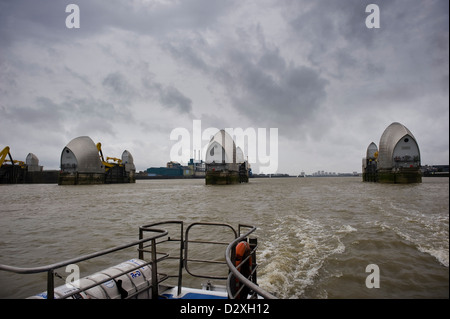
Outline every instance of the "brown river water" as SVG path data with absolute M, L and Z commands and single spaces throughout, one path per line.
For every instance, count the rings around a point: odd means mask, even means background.
M 0 185 L 0 264 L 25 267 L 41 266 L 131 241 L 136 240 L 140 225 L 167 220 L 182 220 L 186 222 L 224 222 L 235 226 L 239 223 L 256 225 L 259 244 L 257 259 L 259 264 L 258 282 L 261 287 L 283 299 L 294 298 L 449 298 L 449 178 L 424 178 L 421 184 L 395 185 L 362 182 L 359 177 L 307 177 L 303 178 L 267 178 L 251 179 L 248 184 L 220 186 L 206 186 L 203 180 L 139 180 L 134 184 L 76 186 L 40 185 Z M 45 275 L 16 275 L 0 271 L 0 298 L 25 298 L 45 290 Z M 365 281 L 375 273 L 365 268 L 369 265 L 377 265 L 379 288 L 369 288 Z

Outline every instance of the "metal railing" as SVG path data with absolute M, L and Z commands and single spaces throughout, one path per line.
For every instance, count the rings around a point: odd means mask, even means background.
M 189 253 L 188 246 L 189 248 L 189 243 L 193 243 L 209 245 L 218 245 L 227 246 L 230 242 L 211 241 L 199 240 L 189 240 L 189 233 L 194 227 L 201 226 L 205 226 L 227 228 L 231 231 L 233 238 L 237 238 L 237 233 L 235 229 L 231 225 L 223 223 L 205 223 L 197 222 L 199 223 L 194 223 L 187 227 L 186 231 L 185 244 L 185 258 L 184 263 L 185 269 L 191 276 L 198 277 L 208 279 L 214 279 L 223 280 L 227 279 L 227 276 L 214 275 L 204 274 L 195 273 L 189 269 L 189 263 L 200 263 L 217 264 L 221 264 L 226 265 L 226 262 L 217 261 L 206 259 L 189 258 Z
M 225 254 L 226 262 L 230 271 L 227 280 L 227 291 L 230 299 L 237 299 L 246 288 L 250 290 L 251 298 L 258 298 L 258 296 L 267 299 L 276 299 L 276 297 L 267 292 L 257 285 L 257 271 L 258 265 L 256 262 L 256 258 L 257 242 L 256 238 L 248 240 L 250 244 L 251 251 L 246 258 L 243 259 L 237 267 L 236 264 L 236 247 L 241 241 L 246 241 L 249 235 L 253 233 L 256 229 L 255 227 L 246 225 L 239 225 L 239 235 L 241 232 L 241 227 L 250 228 L 250 230 L 234 240 L 227 246 Z M 246 264 L 251 262 L 251 271 L 248 277 L 246 277 L 241 273 L 241 269 L 246 266 Z M 235 285 L 237 281 L 240 285 Z M 243 298 L 247 298 L 247 294 L 246 296 Z
M 159 241 L 146 246 L 142 244 L 139 247 L 139 259 L 144 259 L 144 253 L 148 253 L 152 254 L 152 258 L 159 259 L 155 258 L 157 254 L 163 255 L 167 259 L 178 260 L 178 275 L 168 275 L 169 278 L 177 278 L 178 295 L 180 295 L 182 286 L 183 276 L 183 268 L 191 276 L 199 278 L 225 280 L 228 278 L 226 275 L 222 276 L 205 272 L 196 272 L 189 267 L 193 263 L 222 265 L 227 266 L 226 261 L 220 261 L 208 259 L 191 258 L 189 251 L 190 244 L 215 245 L 222 245 L 225 249 L 229 242 L 210 240 L 196 239 L 191 239 L 190 232 L 195 228 L 200 226 L 217 227 L 228 229 L 233 238 L 237 238 L 237 232 L 231 225 L 223 223 L 196 222 L 189 225 L 184 233 L 184 223 L 181 221 L 165 221 L 163 222 L 155 223 L 142 226 L 139 229 L 139 238 L 143 238 L 143 233 L 147 231 L 152 231 L 154 227 L 158 227 L 164 225 L 178 225 L 180 230 L 176 230 L 178 238 L 175 238 L 169 235 L 165 238 Z M 157 251 L 157 246 L 169 242 L 179 242 L 179 256 L 170 256 Z
M 153 227 L 165 225 L 178 225 L 180 229 L 179 232 L 179 238 L 172 238 L 169 236 L 165 239 L 161 240 L 158 242 L 152 241 L 150 245 L 144 245 L 144 243 L 140 244 L 138 249 L 139 253 L 139 259 L 144 259 L 144 253 L 146 252 L 151 254 L 153 260 L 159 261 L 163 259 L 172 259 L 179 260 L 178 271 L 178 275 L 167 275 L 168 278 L 172 278 L 174 277 L 178 278 L 178 294 L 181 294 L 182 280 L 183 259 L 184 239 L 184 223 L 181 221 L 164 221 L 156 223 L 145 225 L 139 227 L 139 239 L 143 238 L 145 232 L 151 232 L 155 230 Z M 180 242 L 179 251 L 179 257 L 174 257 L 164 253 L 158 253 L 164 256 L 158 260 L 157 256 L 158 254 L 157 250 L 157 246 L 166 242 Z M 157 263 L 155 263 L 155 273 L 157 273 Z M 168 230 L 165 234 L 168 235 Z M 152 276 L 152 281 L 154 280 Z M 152 269 L 153 272 L 153 266 Z
M 17 267 L 0 264 L 0 270 L 2 270 L 19 274 L 26 274 L 47 273 L 47 299 L 55 299 L 54 291 L 55 287 L 54 284 L 55 270 L 70 265 L 89 260 L 115 252 L 129 248 L 133 246 L 141 245 L 149 241 L 154 245 L 155 245 L 157 239 L 167 235 L 167 231 L 159 229 L 152 229 L 153 232 L 160 233 L 150 237 L 141 239 L 130 243 L 103 250 L 64 261 L 40 267 L 27 268 Z M 116 278 L 130 272 L 147 265 L 152 265 L 152 279 L 156 278 L 156 280 L 152 280 L 152 293 L 155 292 L 155 294 L 152 294 L 153 299 L 158 297 L 157 290 L 159 282 L 163 281 L 165 277 L 157 281 L 157 268 L 156 266 L 157 262 L 156 258 L 152 258 L 152 260 L 146 263 L 120 273 L 114 276 L 85 287 L 77 289 L 64 296 L 65 299 L 90 289 L 112 279 Z M 130 298 L 142 291 L 138 291 L 132 295 L 128 296 Z
M 56 274 L 55 270 L 67 266 L 136 246 L 138 251 L 138 259 L 145 260 L 144 253 L 150 253 L 150 260 L 131 269 L 126 270 L 114 276 L 84 287 L 72 291 L 63 297 L 68 298 L 142 267 L 150 264 L 152 280 L 150 287 L 146 287 L 126 297 L 130 299 L 143 291 L 151 289 L 153 298 L 159 298 L 159 284 L 169 278 L 178 278 L 178 295 L 181 294 L 183 275 L 183 267 L 191 276 L 209 279 L 227 280 L 227 295 L 233 299 L 239 296 L 245 287 L 249 289 L 253 298 L 261 297 L 270 299 L 275 297 L 258 286 L 256 273 L 258 266 L 256 262 L 256 256 L 257 242 L 256 238 L 248 238 L 252 252 L 236 268 L 235 263 L 235 248 L 238 243 L 246 239 L 257 229 L 253 226 L 239 225 L 238 231 L 228 224 L 220 223 L 194 223 L 189 225 L 184 233 L 184 223 L 180 221 L 164 221 L 139 227 L 139 240 L 126 244 L 56 263 L 40 267 L 28 268 L 15 267 L 0 264 L 0 270 L 21 274 L 31 274 L 47 272 L 47 299 L 54 299 L 55 295 L 54 278 Z M 228 229 L 235 239 L 231 242 L 190 239 L 190 231 L 197 226 L 220 227 Z M 189 244 L 197 244 L 226 246 L 225 255 L 225 261 L 220 261 L 208 259 L 191 258 L 189 254 Z M 222 264 L 228 267 L 228 276 L 212 275 L 208 273 L 196 273 L 189 268 L 190 263 Z M 158 272 L 158 263 L 167 259 L 178 260 L 178 273 L 174 275 L 168 274 L 162 274 Z M 169 242 L 179 242 L 179 256 L 172 256 L 157 250 L 157 246 Z M 177 238 L 170 237 L 168 230 L 160 229 L 160 226 L 174 225 L 179 228 Z M 246 263 L 250 263 L 252 261 L 250 276 L 246 277 L 239 271 Z M 241 227 L 250 229 L 245 234 L 241 235 Z M 148 237 L 144 237 L 144 233 L 154 233 Z M 238 281 L 240 288 L 235 288 Z

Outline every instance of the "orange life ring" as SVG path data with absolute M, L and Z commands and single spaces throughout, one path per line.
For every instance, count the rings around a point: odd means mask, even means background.
M 239 270 L 242 275 L 247 278 L 250 276 L 252 269 L 252 258 L 250 254 L 251 250 L 249 243 L 244 240 L 237 245 L 235 250 L 236 252 L 235 266 L 238 267 L 244 259 L 245 260 L 249 256 L 250 256 L 246 263 L 241 266 Z M 238 299 L 246 299 L 248 294 L 250 290 L 248 287 L 244 286 L 240 293 L 235 297 Z M 237 278 L 236 281 L 236 292 L 240 289 L 242 284 Z

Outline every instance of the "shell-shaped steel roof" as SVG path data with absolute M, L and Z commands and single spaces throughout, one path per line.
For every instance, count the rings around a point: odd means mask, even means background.
M 416 142 L 415 138 L 409 129 L 408 129 L 403 125 L 397 122 L 394 122 L 387 127 L 383 133 L 380 139 L 379 145 L 378 166 L 380 168 L 392 168 L 393 154 L 394 150 L 398 142 L 404 137 L 408 135 Z
M 124 150 L 121 157 L 123 165 L 124 164 L 134 164 L 134 160 L 132 155 L 131 154 L 128 150 Z
M 90 137 L 86 136 L 80 136 L 70 141 L 67 145 L 63 150 L 63 154 L 67 149 L 72 152 L 76 159 L 77 163 L 77 171 L 83 173 L 104 173 L 105 171 L 104 167 L 100 159 L 98 151 L 96 145 Z M 61 156 L 61 165 L 63 160 L 63 156 Z
M 366 156 L 367 159 L 371 159 L 376 158 L 376 153 L 378 152 L 378 148 L 376 144 L 373 141 L 368 147 L 367 149 Z
M 245 157 L 243 152 L 241 148 L 239 147 L 237 147 L 236 150 L 236 162 L 239 163 L 244 163 L 245 161 Z
M 216 133 L 210 141 L 207 149 L 205 163 L 212 163 L 215 157 L 211 149 L 220 146 L 221 148 L 220 153 L 222 156 L 222 161 L 225 161 L 227 163 L 236 163 L 236 146 L 234 141 L 230 135 L 224 130 L 220 130 L 220 131 Z M 215 154 L 217 155 L 217 151 Z
M 35 165 L 39 165 L 39 161 L 38 157 L 34 154 L 33 153 L 29 153 L 26 158 L 26 165 L 30 166 Z

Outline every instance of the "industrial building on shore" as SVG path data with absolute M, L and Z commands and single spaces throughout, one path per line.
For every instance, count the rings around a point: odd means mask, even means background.
M 418 144 L 413 134 L 403 125 L 395 121 L 385 129 L 380 139 L 379 146 L 372 142 L 367 149 L 365 158 L 363 158 L 362 169 L 363 181 L 371 182 L 390 183 L 418 183 L 422 182 L 421 164 L 420 152 Z
M 165 167 L 152 167 L 147 169 L 147 177 L 150 178 L 160 179 L 183 178 L 205 178 L 205 165 L 204 161 L 191 158 L 187 165 L 181 165 L 180 163 L 172 161 L 168 162 Z

